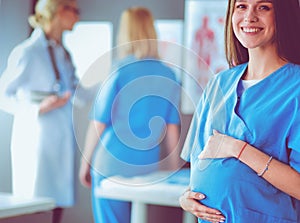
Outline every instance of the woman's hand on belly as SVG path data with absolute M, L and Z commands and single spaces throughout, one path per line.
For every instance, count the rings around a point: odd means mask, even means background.
M 181 206 L 184 210 L 189 212 L 199 218 L 213 223 L 224 222 L 225 218 L 220 211 L 212 208 L 210 208 L 200 203 L 199 200 L 201 200 L 206 199 L 204 195 L 200 193 L 191 191 L 192 190 L 188 189 L 180 196 L 179 201 Z
M 226 135 L 220 133 L 215 130 L 213 130 L 213 135 L 210 136 L 203 150 L 199 155 L 198 158 L 201 159 L 212 158 L 210 159 L 223 158 L 237 157 L 241 149 L 245 144 L 245 142 Z

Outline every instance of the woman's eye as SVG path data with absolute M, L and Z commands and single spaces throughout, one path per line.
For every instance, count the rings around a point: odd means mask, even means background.
M 245 9 L 246 7 L 246 5 L 244 4 L 237 4 L 236 7 L 236 9 Z
M 259 9 L 262 10 L 269 11 L 271 8 L 269 6 L 263 5 L 264 6 L 259 6 Z

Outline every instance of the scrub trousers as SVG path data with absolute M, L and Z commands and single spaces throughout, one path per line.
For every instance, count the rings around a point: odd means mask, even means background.
M 95 223 L 130 223 L 131 207 L 131 202 L 128 202 L 108 199 L 100 198 L 95 194 L 95 190 L 100 184 L 100 182 L 106 178 L 93 170 L 91 170 L 92 184 L 91 192 L 92 200 L 92 208 L 94 220 Z

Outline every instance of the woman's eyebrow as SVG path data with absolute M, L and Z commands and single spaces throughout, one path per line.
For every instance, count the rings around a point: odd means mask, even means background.
M 258 1 L 256 2 L 258 3 L 273 3 L 273 0 L 260 0 Z M 247 2 L 247 0 L 236 0 L 236 2 Z

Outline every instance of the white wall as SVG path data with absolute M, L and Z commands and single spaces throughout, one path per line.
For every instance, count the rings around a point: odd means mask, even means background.
M 0 75 L 6 65 L 7 58 L 9 53 L 14 46 L 16 44 L 28 37 L 30 30 L 26 19 L 31 9 L 31 0 L 1 0 L 0 5 L 0 50 Z M 10 141 L 11 129 L 13 118 L 11 115 L 0 110 L 0 191 L 8 192 L 11 191 L 11 187 L 10 150 Z

